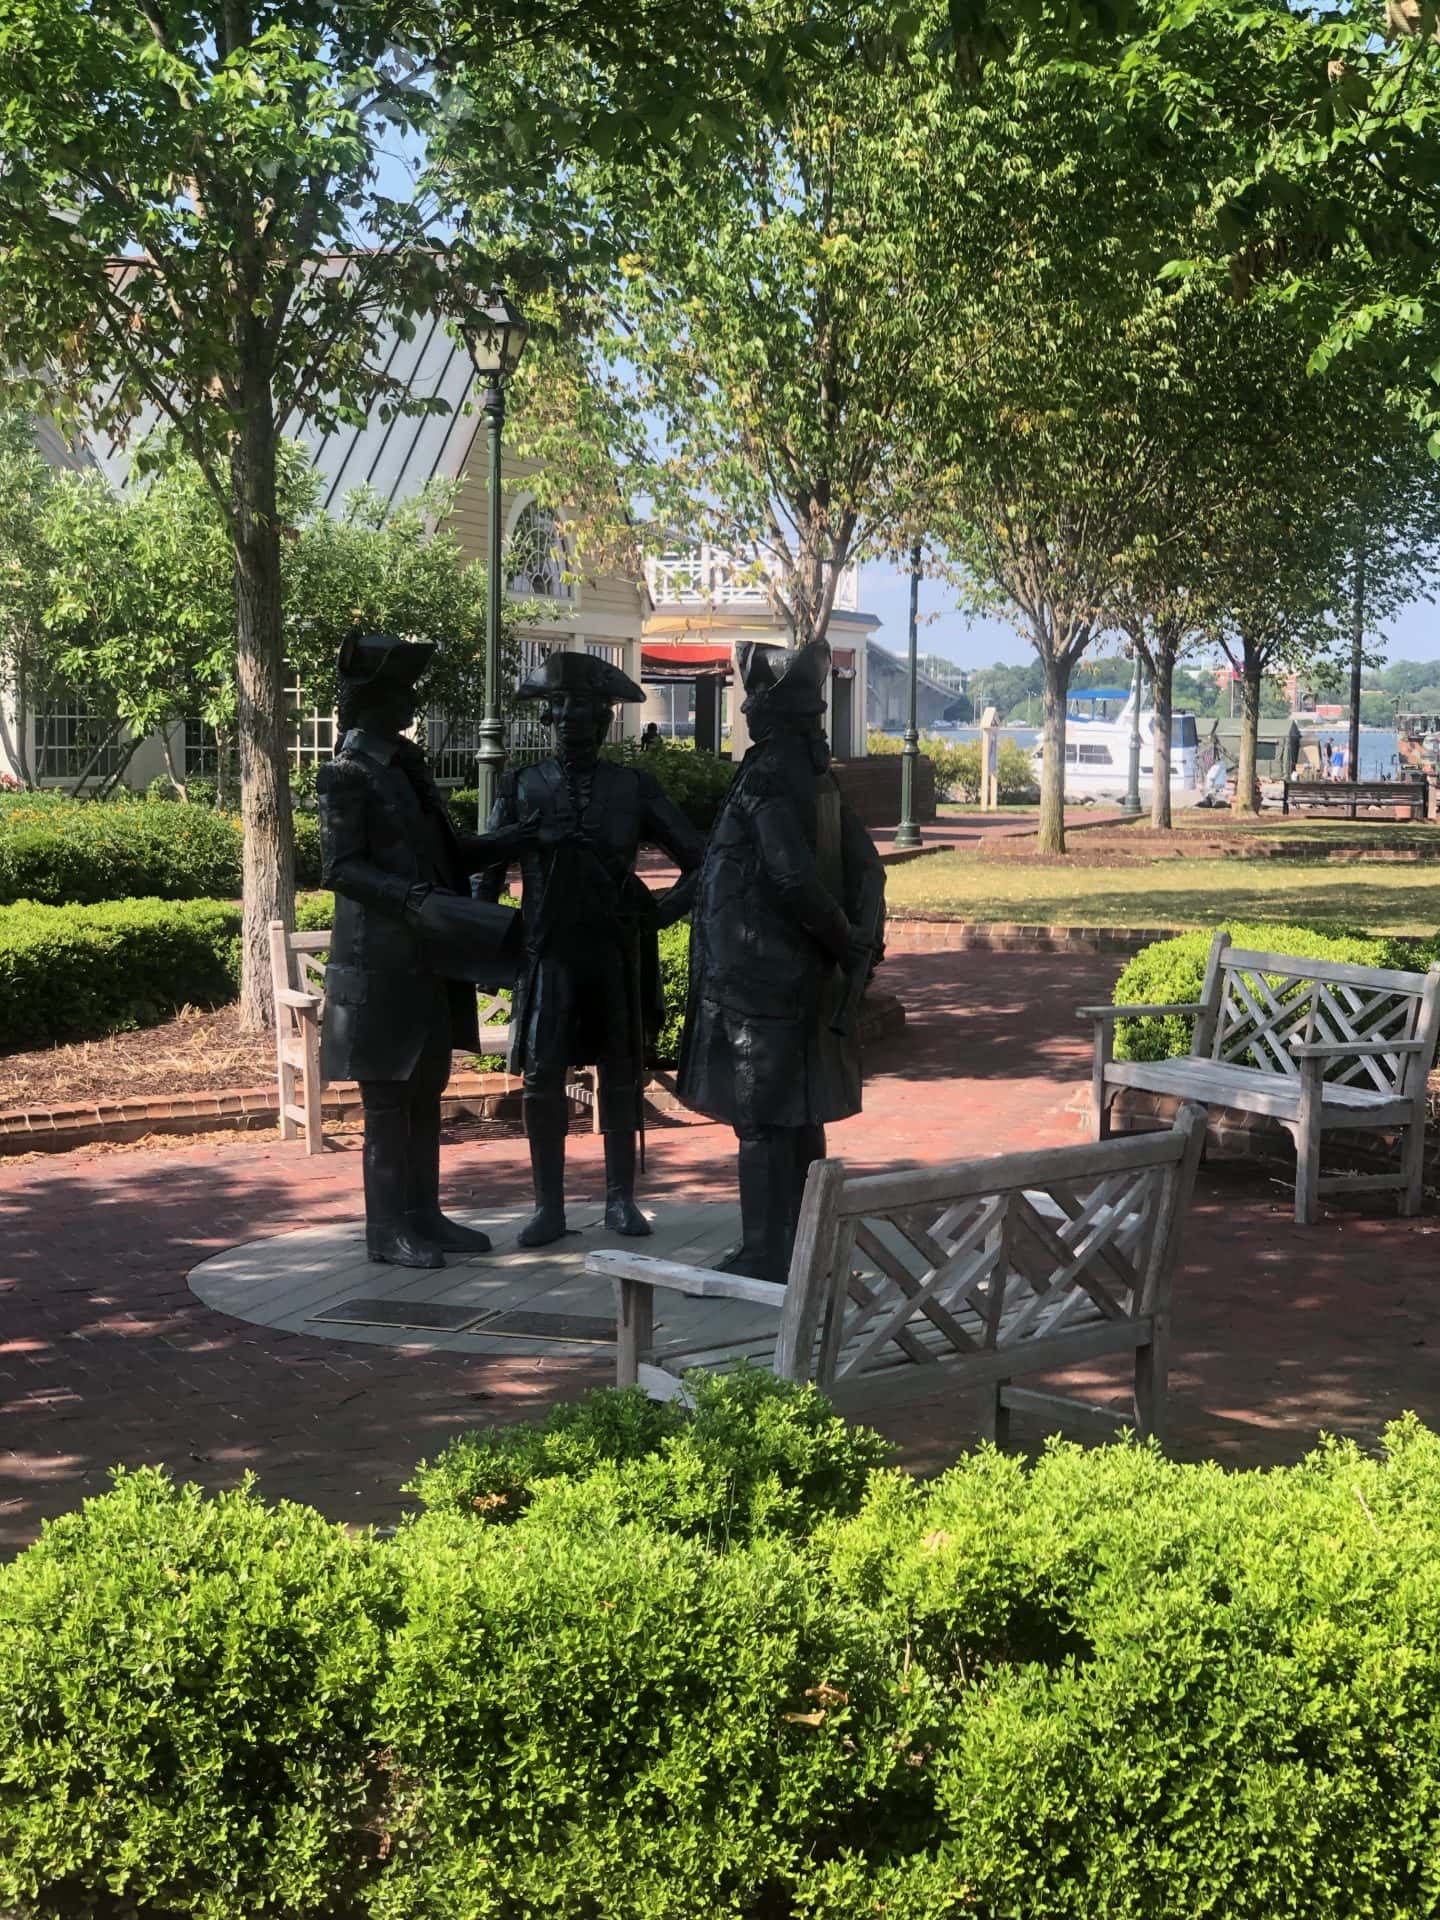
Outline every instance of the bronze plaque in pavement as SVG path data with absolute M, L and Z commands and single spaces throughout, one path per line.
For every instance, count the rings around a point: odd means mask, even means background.
M 420 1300 L 392 1300 L 357 1296 L 307 1317 L 311 1322 L 450 1332 L 464 1331 L 483 1318 L 486 1310 L 471 1304 L 450 1304 Z
M 479 1329 L 486 1337 L 495 1336 L 601 1344 L 615 1344 L 615 1328 L 613 1320 L 576 1314 L 516 1310 L 499 1314 Z

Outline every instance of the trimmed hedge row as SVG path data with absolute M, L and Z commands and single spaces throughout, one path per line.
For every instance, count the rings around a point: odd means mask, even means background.
M 1146 1448 L 1052 1446 L 1034 1467 L 984 1449 L 927 1486 L 876 1466 L 883 1443 L 833 1419 L 817 1396 L 747 1375 L 702 1387 L 693 1420 L 608 1393 L 546 1427 L 470 1438 L 420 1475 L 432 1507 L 385 1542 L 243 1491 L 211 1499 L 146 1469 L 57 1523 L 0 1575 L 0 1904 L 22 1919 L 277 1915 L 296 1920 L 928 1920 L 1354 1920 L 1421 1920 L 1440 1899 L 1440 1442 L 1410 1417 L 1389 1429 L 1382 1459 L 1330 1442 L 1298 1468 L 1245 1473 L 1174 1464 Z
M 963 742 L 927 735 L 922 742 L 922 751 L 934 768 L 937 793 L 950 802 L 973 805 L 979 802 L 982 776 L 982 753 L 979 741 Z M 1038 800 L 1039 790 L 1034 764 L 1029 752 L 1012 739 L 1004 738 L 999 743 L 997 762 L 998 798 L 1001 805 L 1033 803 Z M 870 755 L 899 755 L 903 750 L 903 738 L 873 730 L 867 738 Z
M 634 765 L 653 775 L 670 799 L 698 830 L 708 833 L 736 770 L 736 762 L 683 744 L 663 741 L 643 751 L 635 740 L 602 748 L 603 758 L 617 763 Z M 478 788 L 463 788 L 450 791 L 447 798 L 458 824 L 466 831 L 475 831 L 479 798 Z
M 1411 971 L 1423 971 L 1440 958 L 1440 937 L 1426 941 L 1297 923 L 1236 923 L 1226 926 L 1236 947 L 1310 958 Z M 1214 929 L 1195 931 L 1145 946 L 1125 966 L 1114 989 L 1113 1002 L 1116 1006 L 1196 1002 L 1200 997 Z M 1178 1015 L 1169 1018 L 1122 1021 L 1116 1023 L 1116 1055 L 1125 1060 L 1163 1060 L 1187 1053 L 1193 1036 L 1194 1018 Z
M 136 899 L 77 906 L 50 906 L 27 901 L 0 907 L 0 1049 L 33 1048 L 156 1024 L 187 1005 L 212 1008 L 234 999 L 239 987 L 241 914 L 238 906 L 219 900 L 175 901 Z M 331 894 L 300 896 L 296 917 L 301 927 L 327 927 L 334 912 Z
M 79 906 L 52 906 L 26 901 L 0 907 L 0 1051 L 33 1048 L 153 1025 L 186 1006 L 221 1006 L 236 997 L 240 975 L 240 908 L 228 902 L 138 899 Z M 664 930 L 660 937 L 661 974 L 669 1012 L 656 1049 L 664 1062 L 677 1058 L 688 980 L 688 924 Z M 296 918 L 300 929 L 325 929 L 333 923 L 333 894 L 318 892 L 299 895 Z M 497 1056 L 481 1055 L 490 1065 L 504 1065 Z
M 201 806 L 127 799 L 110 802 L 55 800 L 49 796 L 24 795 L 12 798 L 0 812 L 0 904 L 29 901 L 52 905 L 85 904 L 142 897 L 175 900 L 239 897 L 242 881 L 242 832 L 238 817 Z M 317 886 L 321 875 L 318 817 L 298 812 L 293 819 L 298 884 Z

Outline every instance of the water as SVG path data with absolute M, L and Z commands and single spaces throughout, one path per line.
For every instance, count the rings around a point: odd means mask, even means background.
M 1394 777 L 1398 767 L 1398 734 L 1392 729 L 1362 728 L 1360 739 L 1360 779 L 1380 779 Z M 1041 737 L 1039 729 L 1004 725 L 1000 730 L 1002 739 L 1011 740 L 1027 751 L 1037 746 Z M 1302 730 L 1302 739 L 1316 738 L 1334 743 L 1344 750 L 1348 740 L 1348 728 L 1343 725 Z M 974 743 L 980 737 L 978 728 L 964 726 L 925 736 L 940 742 Z M 1199 720 L 1198 724 L 1202 746 L 1208 734 L 1208 720 Z

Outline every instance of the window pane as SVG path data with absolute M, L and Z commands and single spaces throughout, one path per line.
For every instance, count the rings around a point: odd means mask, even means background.
M 554 599 L 568 599 L 573 596 L 565 578 L 567 557 L 562 531 L 554 513 L 532 502 L 522 509 L 514 525 L 506 554 L 506 574 L 510 593 L 518 597 L 541 596 Z
M 336 725 L 333 711 L 316 707 L 311 703 L 293 670 L 287 668 L 285 694 L 287 709 L 287 749 L 291 762 L 297 766 L 327 761 L 333 756 L 336 744 Z
M 94 777 L 115 773 L 121 764 L 124 747 L 110 717 L 92 711 L 85 696 L 66 695 L 37 710 L 35 717 L 35 762 L 37 779 L 78 779 L 89 770 Z

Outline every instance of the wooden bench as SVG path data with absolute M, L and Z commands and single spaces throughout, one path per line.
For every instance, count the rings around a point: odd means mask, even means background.
M 1411 819 L 1424 818 L 1427 810 L 1427 784 L 1424 780 L 1360 781 L 1300 780 L 1288 779 L 1283 782 L 1282 813 L 1290 815 L 1292 798 L 1297 806 L 1310 810 L 1343 807 L 1352 819 L 1360 807 L 1405 808 Z
M 1088 1145 L 874 1175 L 851 1174 L 840 1160 L 818 1161 L 810 1170 L 787 1284 L 748 1279 L 617 1249 L 591 1253 L 585 1271 L 612 1279 L 617 1293 L 617 1379 L 662 1400 L 681 1393 L 686 1369 L 726 1367 L 748 1356 L 790 1380 L 816 1382 L 843 1411 L 972 1387 L 981 1393 L 983 1431 L 1002 1444 L 1012 1409 L 1111 1434 L 1130 1423 L 1143 1435 L 1163 1432 L 1171 1287 L 1180 1254 L 1183 1221 L 1204 1137 L 1203 1111 L 1184 1108 L 1173 1129 Z M 1133 1412 L 1122 1414 L 1071 1397 L 1011 1387 L 1014 1377 L 1059 1371 L 1115 1352 L 1133 1356 Z M 696 1316 L 688 1336 L 666 1340 L 654 1314 L 657 1290 L 718 1304 Z
M 1398 1189 L 1402 1214 L 1415 1214 L 1422 1204 L 1427 1083 L 1440 1029 L 1440 965 L 1421 975 L 1234 948 L 1223 931 L 1212 942 L 1201 999 L 1194 1004 L 1081 1008 L 1094 1025 L 1093 1097 L 1096 1138 L 1109 1136 L 1111 1103 L 1123 1088 L 1274 1118 L 1297 1144 L 1295 1219 L 1310 1224 L 1323 1193 Z M 1320 1179 L 1322 1136 L 1339 1129 L 1402 1135 L 1398 1172 Z M 1119 1062 L 1112 1057 L 1116 1021 L 1191 1015 L 1195 1020 L 1190 1055 L 1158 1062 Z
M 275 1028 L 280 1136 L 287 1142 L 302 1136 L 307 1154 L 323 1152 L 322 1103 L 324 1084 L 321 1073 L 319 1040 L 324 1001 L 324 971 L 331 939 L 331 929 L 295 933 L 279 919 L 268 922 L 269 945 L 276 1018 Z M 479 1016 L 486 1052 L 506 1053 L 511 1028 L 495 1019 L 508 1005 L 499 995 L 479 993 Z M 590 1104 L 598 1129 L 598 1105 L 593 1084 L 587 1087 L 572 1087 L 566 1090 Z

